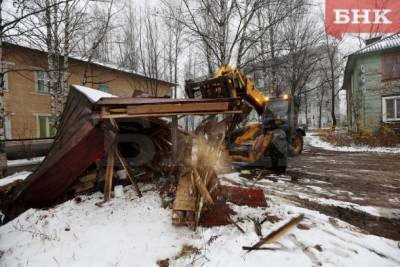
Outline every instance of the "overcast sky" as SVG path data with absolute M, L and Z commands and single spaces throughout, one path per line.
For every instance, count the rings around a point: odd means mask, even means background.
M 346 55 L 358 49 L 359 45 L 359 44 L 358 40 L 353 37 L 349 35 L 345 35 L 343 38 L 343 43 L 342 41 L 341 49 L 342 53 Z M 318 17 L 321 24 L 321 28 L 323 25 L 323 20 L 319 18 L 322 17 L 321 12 L 325 13 L 325 0 L 309 0 L 314 4 L 314 8 L 313 12 L 314 16 Z M 161 5 L 161 0 L 127 0 L 134 4 L 136 6 L 147 7 L 145 6 L 152 7 L 160 7 Z M 174 2 L 178 0 L 166 0 L 168 1 L 172 1 Z

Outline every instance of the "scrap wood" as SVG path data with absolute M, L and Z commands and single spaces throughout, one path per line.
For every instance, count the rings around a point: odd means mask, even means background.
M 264 177 L 261 176 L 264 174 L 264 170 L 261 170 L 257 176 L 254 180 L 252 184 L 251 183 L 251 187 L 252 187 L 260 180 L 264 178 Z
M 191 228 L 195 229 L 199 223 L 200 219 L 205 212 L 210 211 L 214 211 L 215 202 L 212 196 L 213 191 L 219 186 L 218 179 L 213 166 L 220 156 L 219 151 L 223 140 L 217 140 L 218 145 L 212 145 L 203 138 L 195 135 L 190 135 L 191 139 L 196 139 L 198 147 L 197 154 L 197 158 L 184 167 L 179 176 L 177 189 L 173 211 L 173 224 L 186 224 Z M 183 151 L 180 155 L 187 155 Z
M 79 182 L 83 183 L 90 182 L 95 182 L 95 181 L 97 177 L 97 176 L 96 172 L 92 172 L 92 173 L 87 174 L 79 178 Z
M 130 168 L 128 163 L 122 155 L 119 149 L 116 149 L 115 154 L 117 158 L 120 162 L 122 166 L 126 172 L 129 179 L 134 187 L 135 190 L 139 198 L 143 197 L 142 196 L 142 194 L 138 186 L 138 185 L 133 177 L 133 174 L 131 168 Z
M 270 233 L 270 234 L 263 238 L 258 242 L 254 245 L 249 248 L 247 247 L 242 247 L 243 250 L 247 250 L 248 252 L 259 249 L 262 245 L 267 244 L 273 243 L 274 242 L 289 231 L 289 230 L 295 226 L 304 218 L 304 214 L 302 214 L 292 219 L 287 223 L 278 229 Z
M 240 232 L 245 233 L 245 231 L 228 215 L 227 218 L 227 220 L 235 226 Z
M 245 250 L 270 250 L 272 251 L 281 250 L 281 248 L 274 248 L 266 247 L 268 248 L 262 247 L 258 248 L 254 248 L 246 246 L 243 246 L 242 249 Z
M 195 178 L 194 179 L 195 183 L 199 192 L 201 195 L 205 200 L 208 205 L 212 205 L 213 204 L 213 200 L 206 186 L 205 182 L 207 182 L 207 177 L 208 176 L 204 177 L 204 182 L 198 171 L 196 168 L 193 169 L 194 175 L 191 176 Z
M 248 220 L 249 219 L 253 222 L 255 231 L 257 235 L 261 238 L 262 238 L 262 229 L 261 225 L 262 225 L 258 219 L 254 218 L 252 218 L 248 216 Z
M 281 221 L 282 219 L 275 215 L 271 215 L 267 213 L 264 214 L 265 218 L 260 222 L 261 225 L 267 221 L 272 222 L 270 223 L 275 223 Z
M 313 247 L 309 247 L 307 246 L 303 243 L 299 241 L 295 235 L 291 234 L 290 233 L 289 238 L 296 246 L 297 246 L 302 249 L 302 250 L 306 256 L 310 259 L 314 266 L 322 266 L 322 264 L 318 258 L 313 252 L 310 248 L 314 248 Z
M 218 183 L 217 176 L 215 175 L 215 171 L 211 168 L 209 166 L 206 170 L 203 180 L 206 185 L 206 191 L 209 192 L 208 195 L 212 194 L 213 191 L 217 188 L 219 184 Z M 196 228 L 199 223 L 202 212 L 204 211 L 205 198 L 200 192 L 200 195 L 197 200 L 197 203 L 196 208 L 197 206 L 196 215 L 196 222 L 195 227 L 196 225 Z M 209 205 L 207 206 L 211 206 L 213 205 Z M 214 202 L 215 201 L 211 202 L 214 203 Z
M 95 182 L 89 181 L 87 182 L 80 182 L 70 188 L 76 193 L 74 194 L 78 194 L 82 192 L 87 191 L 90 189 L 93 189 L 94 185 L 95 187 Z
M 195 219 L 193 215 L 195 213 L 196 207 L 197 192 L 194 190 L 193 183 L 191 179 L 191 172 L 185 169 L 180 172 L 174 202 L 173 201 L 172 221 L 173 225 L 186 225 L 190 228 L 195 228 Z
M 104 193 L 104 200 L 107 201 L 111 199 L 112 188 L 114 169 L 114 149 L 112 148 L 108 151 L 107 155 L 106 172 L 105 178 Z

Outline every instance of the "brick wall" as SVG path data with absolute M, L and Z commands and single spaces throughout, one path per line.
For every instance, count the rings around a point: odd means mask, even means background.
M 7 86 L 5 94 L 5 111 L 12 131 L 8 130 L 13 139 L 34 138 L 38 137 L 38 126 L 37 115 L 50 115 L 50 99 L 48 94 L 41 94 L 37 92 L 37 70 L 46 69 L 47 63 L 47 55 L 40 51 L 4 43 L 3 46 L 3 59 L 7 64 L 8 68 L 7 77 Z M 165 82 L 152 80 L 142 76 L 125 72 L 94 64 L 87 65 L 83 60 L 70 59 L 70 73 L 69 84 L 81 84 L 83 79 L 85 68 L 89 69 L 90 77 L 86 86 L 98 89 L 101 84 L 107 85 L 111 93 L 120 96 L 130 97 L 136 89 L 153 95 L 156 91 L 158 96 L 170 96 L 172 85 Z

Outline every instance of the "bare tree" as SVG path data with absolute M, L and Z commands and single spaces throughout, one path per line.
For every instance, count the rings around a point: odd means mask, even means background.
M 339 48 L 342 41 L 335 38 L 331 37 L 326 34 L 324 42 L 322 47 L 324 55 L 326 58 L 325 62 L 327 63 L 322 66 L 322 73 L 324 76 L 326 84 L 329 89 L 331 96 L 330 102 L 331 106 L 332 130 L 335 130 L 337 123 L 336 115 L 335 111 L 336 103 L 336 98 L 339 92 L 339 78 L 343 71 L 344 60 L 339 51 Z
M 326 97 L 325 97 L 328 91 L 328 89 L 326 85 L 324 83 L 318 90 L 316 95 L 316 99 L 318 104 L 318 128 L 321 128 L 322 126 L 322 118 L 324 107 L 324 105 L 327 101 Z
M 31 27 L 22 27 L 22 33 L 20 27 L 24 21 L 29 19 L 34 16 L 37 16 L 46 12 L 51 8 L 55 8 L 60 3 L 54 3 L 44 6 L 36 6 L 31 4 L 31 1 L 22 0 L 14 1 L 10 8 L 4 10 L 4 1 L 0 0 L 0 140 L 5 139 L 5 128 L 4 121 L 5 123 L 4 102 L 4 77 L 6 73 L 5 62 L 4 64 L 2 50 L 3 52 L 3 41 L 6 39 L 12 39 L 18 37 L 25 32 L 41 27 L 40 22 L 39 24 L 31 25 Z
M 306 10 L 307 6 L 304 7 L 289 17 L 285 23 L 283 44 L 286 50 L 286 55 L 281 70 L 285 72 L 283 76 L 288 87 L 288 92 L 291 97 L 291 101 L 300 96 L 304 91 L 311 78 L 316 67 L 322 56 L 319 50 L 321 39 L 321 30 L 315 28 L 315 22 L 307 16 Z M 293 122 L 297 122 L 297 118 L 300 107 L 300 102 L 295 101 L 293 104 L 295 117 Z
M 137 29 L 138 17 L 132 4 L 131 5 L 130 1 L 126 8 L 126 11 L 124 15 L 121 31 L 117 37 L 117 42 L 118 46 L 119 54 L 118 64 L 124 67 L 132 70 L 136 72 L 139 71 L 139 63 L 138 38 L 139 38 Z
M 86 65 L 83 76 L 82 81 L 82 85 L 86 85 L 89 81 L 89 67 L 92 62 L 94 57 L 96 56 L 97 50 L 109 31 L 110 31 L 110 27 L 111 19 L 116 13 L 113 12 L 113 0 L 111 0 L 107 9 L 106 13 L 101 15 L 99 14 L 99 10 L 96 12 L 100 19 L 98 20 L 94 28 L 92 28 L 92 34 L 94 34 L 94 38 L 91 45 L 89 49 L 85 52 L 84 57 L 86 60 Z
M 203 42 L 205 52 L 210 51 L 215 58 L 218 65 L 227 64 L 231 63 L 233 57 L 236 52 L 236 57 L 235 64 L 240 63 L 242 58 L 247 50 L 247 45 L 250 40 L 245 38 L 251 21 L 256 11 L 260 8 L 264 1 L 248 0 L 239 1 L 225 0 L 214 1 L 210 0 L 199 1 L 183 0 L 183 19 L 179 19 L 182 24 L 195 36 Z
M 182 52 L 182 44 L 184 25 L 180 22 L 183 18 L 182 11 L 182 4 L 173 4 L 163 1 L 163 3 L 167 10 L 163 16 L 163 21 L 165 22 L 167 33 L 168 31 L 167 40 L 167 46 L 166 44 L 168 66 L 169 70 L 169 81 L 170 81 L 176 84 L 178 83 L 178 63 L 179 57 Z M 175 85 L 173 97 L 177 99 L 177 85 Z

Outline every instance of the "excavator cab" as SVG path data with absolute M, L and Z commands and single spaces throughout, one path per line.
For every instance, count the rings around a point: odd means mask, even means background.
M 268 98 L 267 105 L 266 103 L 264 111 L 262 114 L 262 120 L 264 129 L 267 128 L 283 126 L 286 128 L 289 127 L 289 118 L 291 117 L 289 114 L 290 110 L 289 105 L 289 99 L 287 95 L 282 95 L 284 96 L 278 97 Z

